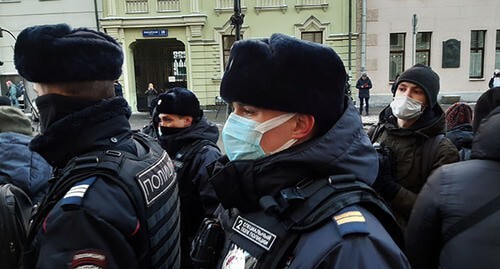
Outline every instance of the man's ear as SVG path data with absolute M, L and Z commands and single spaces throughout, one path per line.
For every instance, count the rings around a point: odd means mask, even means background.
M 310 137 L 314 134 L 313 133 L 315 122 L 314 116 L 306 114 L 297 114 L 296 119 L 296 124 L 293 130 L 292 138 L 295 139 L 301 139 Z
M 191 116 L 184 116 L 184 120 L 185 126 L 183 127 L 189 127 L 191 126 L 193 121 L 193 117 Z

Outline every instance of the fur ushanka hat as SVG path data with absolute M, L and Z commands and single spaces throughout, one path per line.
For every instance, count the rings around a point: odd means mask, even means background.
M 333 49 L 323 45 L 298 39 L 282 34 L 273 34 L 270 38 L 255 40 L 244 40 L 236 42 L 232 47 L 227 68 L 222 79 L 220 91 L 222 98 L 227 102 L 238 102 L 263 108 L 289 112 L 303 113 L 313 115 L 321 132 L 328 131 L 344 112 L 344 89 L 346 78 L 346 70 L 341 59 Z
M 75 81 L 110 80 L 118 79 L 122 72 L 123 56 L 121 47 L 114 38 L 100 32 L 85 28 L 72 29 L 66 24 L 57 24 L 55 25 L 43 25 L 28 27 L 20 33 L 15 44 L 14 61 L 16 68 L 21 76 L 32 82 L 49 83 Z
M 156 108 L 156 112 L 159 113 L 172 114 L 184 116 L 191 116 L 196 119 L 204 114 L 200 108 L 199 101 L 195 95 L 190 91 L 184 88 L 177 87 L 159 95 L 158 102 Z

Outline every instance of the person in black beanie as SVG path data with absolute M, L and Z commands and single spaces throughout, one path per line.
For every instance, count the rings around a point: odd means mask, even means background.
M 381 165 L 377 179 L 373 186 L 390 204 L 401 226 L 405 227 L 416 198 L 431 172 L 438 167 L 444 164 L 455 162 L 459 160 L 458 151 L 450 140 L 444 137 L 446 131 L 445 114 L 437 102 L 437 97 L 440 89 L 439 76 L 429 67 L 421 64 L 417 64 L 403 72 L 395 83 L 396 89 L 393 101 L 379 114 L 379 122 L 368 131 L 371 141 L 379 150 Z
M 179 185 L 181 221 L 181 268 L 192 268 L 192 263 L 189 254 L 192 241 L 204 217 L 211 217 L 219 203 L 212 187 L 209 183 L 206 166 L 218 159 L 221 155 L 219 148 L 216 144 L 219 137 L 219 130 L 216 125 L 208 121 L 200 107 L 199 100 L 192 92 L 184 88 L 175 88 L 159 95 L 154 117 L 158 117 L 160 123 L 156 126 L 159 137 L 159 141 L 161 145 L 173 159 Z
M 14 62 L 19 74 L 29 81 L 34 82 L 34 89 L 38 95 L 36 103 L 39 110 L 41 133 L 30 142 L 30 149 L 40 154 L 55 170 L 53 175 L 49 194 L 39 206 L 30 230 L 22 268 L 65 268 L 69 267 L 116 268 L 176 268 L 180 267 L 179 238 L 179 220 L 177 187 L 172 161 L 156 142 L 144 136 L 133 135 L 128 120 L 132 112 L 125 99 L 115 96 L 113 82 L 121 75 L 123 60 L 122 48 L 115 39 L 103 33 L 85 28 L 72 28 L 65 24 L 30 26 L 20 33 L 15 44 Z
M 372 211 L 360 203 L 358 193 L 344 193 L 341 198 L 328 191 L 356 182 L 367 188 L 374 180 L 373 172 L 378 168 L 377 155 L 363 129 L 360 116 L 349 97 L 345 95 L 346 70 L 342 61 L 335 51 L 329 47 L 280 34 L 273 34 L 270 38 L 238 41 L 232 47 L 227 68 L 222 79 L 220 91 L 221 97 L 235 108 L 223 127 L 222 138 L 226 154 L 209 167 L 210 179 L 221 205 L 217 211 L 217 219 L 205 220 L 199 232 L 200 237 L 193 242 L 192 258 L 200 268 L 338 268 L 408 268 L 408 264 L 401 250 L 395 242 L 399 231 L 393 217 L 378 196 L 366 194 L 367 200 L 374 199 L 372 205 L 381 211 Z M 224 233 L 221 245 L 206 243 L 204 234 L 215 236 Z M 208 259 L 205 253 L 217 253 Z

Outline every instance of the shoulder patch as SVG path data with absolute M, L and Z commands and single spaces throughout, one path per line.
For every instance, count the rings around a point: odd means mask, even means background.
M 77 207 L 81 206 L 84 197 L 89 187 L 96 181 L 96 177 L 92 177 L 78 182 L 74 184 L 71 188 L 65 195 L 61 201 L 61 207 L 65 210 L 73 209 Z
M 356 206 L 350 206 L 343 209 L 336 214 L 332 218 L 338 229 L 342 237 L 349 234 L 369 234 L 367 226 L 366 221 L 363 215 Z

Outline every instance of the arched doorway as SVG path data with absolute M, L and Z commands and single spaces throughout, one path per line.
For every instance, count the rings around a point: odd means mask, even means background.
M 145 93 L 149 83 L 153 83 L 155 87 L 160 93 L 168 89 L 175 87 L 187 87 L 187 79 L 186 60 L 185 45 L 180 41 L 174 38 L 166 38 L 168 39 L 145 40 L 138 40 L 133 48 L 134 58 L 134 65 L 137 100 L 137 111 L 148 111 L 147 97 Z

